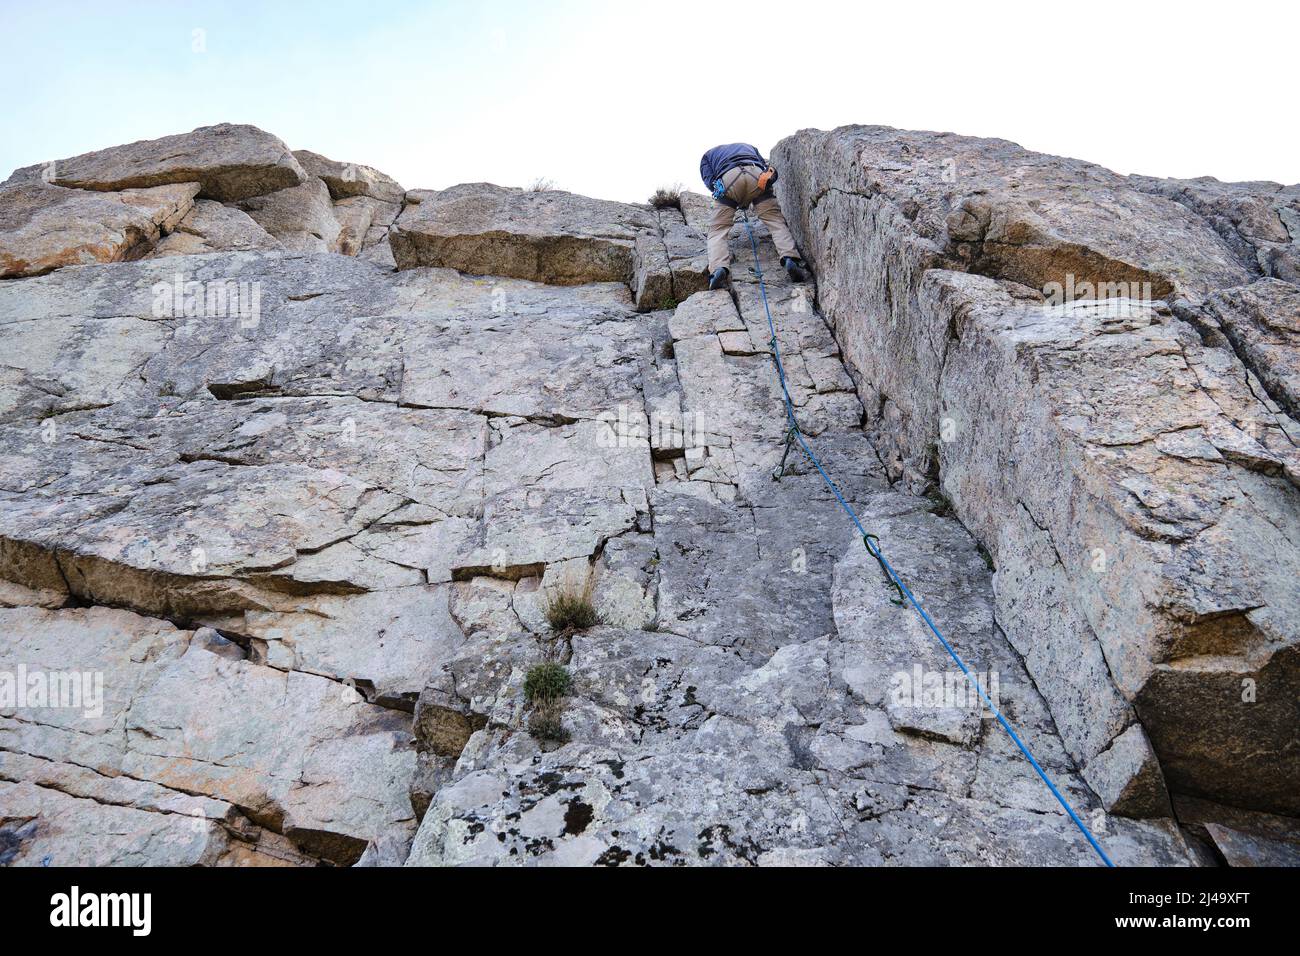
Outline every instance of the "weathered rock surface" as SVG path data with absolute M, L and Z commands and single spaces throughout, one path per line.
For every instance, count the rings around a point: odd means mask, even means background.
M 1290 235 L 1288 190 L 1236 187 L 1172 186 L 1124 178 L 1083 162 L 1033 154 L 1006 142 L 851 126 L 832 132 L 802 132 L 778 146 L 779 193 L 819 278 L 819 300 L 838 336 L 891 476 L 922 488 L 932 477 L 996 565 L 997 618 L 1045 696 L 1069 752 L 1112 809 L 1137 814 L 1165 813 L 1164 787 L 1241 806 L 1297 813 L 1300 788 L 1300 631 L 1296 629 L 1300 548 L 1300 427 L 1286 414 L 1295 366 L 1292 289 L 1260 272 Z
M 1229 248 L 1235 252 L 1246 268 L 1257 274 L 1293 282 L 1300 281 L 1300 185 L 1284 186 L 1267 182 L 1223 183 L 1211 177 L 1189 180 L 1159 179 L 1134 175 L 1128 179 L 1137 189 L 1172 200 L 1190 209 L 1211 226 Z
M 1088 864 L 1093 853 L 914 613 L 901 607 L 817 471 L 786 447 L 787 428 L 756 276 L 737 267 L 733 292 L 702 292 L 705 196 L 668 210 L 478 185 L 404 192 L 383 174 L 299 152 L 294 182 L 237 197 L 203 193 L 127 260 L 0 282 L 6 361 L 0 371 L 0 674 L 102 677 L 102 707 L 0 697 L 0 863 L 272 865 L 521 864 Z M 1235 433 L 1268 393 L 1287 394 L 1291 341 L 1267 304 L 1286 297 L 1209 230 L 1188 247 L 1177 305 L 1147 305 L 1119 320 L 1074 307 L 1043 320 L 1021 286 L 952 269 L 919 273 L 909 308 L 961 333 L 947 367 L 972 371 L 932 398 L 945 364 L 894 399 L 894 415 L 966 402 L 993 444 L 940 453 L 963 529 L 943 502 L 900 486 L 893 449 L 868 440 L 882 409 L 860 362 L 867 333 L 845 327 L 846 282 L 871 260 L 860 220 L 834 249 L 810 241 L 836 334 L 809 287 L 790 285 L 760 224 L 760 258 L 796 415 L 844 494 L 1117 863 L 1170 865 L 1282 858 L 1290 830 L 1217 807 L 1200 813 L 1189 844 L 1169 808 L 1222 771 L 1200 757 L 1259 742 L 1207 693 L 1202 665 L 1155 658 L 1172 640 L 1217 653 L 1241 627 L 1186 638 L 1159 626 L 1182 605 L 1213 622 L 1206 583 L 1239 548 L 1255 547 L 1249 572 L 1269 585 L 1254 626 L 1279 628 L 1292 545 L 1284 507 L 1271 534 L 1255 519 L 1295 472 L 1279 398 L 1249 445 Z M 1150 594 L 1168 596 L 1117 642 L 1107 617 L 1136 606 L 1121 590 L 1083 592 L 1058 528 L 1099 500 L 1115 510 L 1099 530 L 1166 548 L 1159 573 L 1118 551 L 1109 559 Z M 1034 446 L 998 431 L 1002 408 L 1069 451 L 1076 497 L 1057 504 L 1062 470 L 1010 466 L 1014 520 L 993 511 L 984 456 Z M 556 716 L 562 737 L 537 737 L 523 679 L 541 661 L 564 663 L 573 683 Z M 1260 711 L 1282 721 L 1288 644 L 1251 646 Z M 549 600 L 589 582 L 602 625 L 558 634 L 546 620 Z M 1048 217 L 1024 250 L 989 248 L 962 261 L 1052 263 L 1060 230 Z M 169 176 L 173 167 L 137 144 L 81 168 Z M 1195 219 L 1185 206 L 1140 191 L 1130 209 Z M 1234 770 L 1266 797 L 1279 789 L 1240 755 Z M 1105 253 L 1116 261 L 1146 240 L 1134 223 Z M 1103 424 L 1084 421 L 1101 388 L 1118 408 Z M 1201 513 L 1164 500 L 1193 478 Z M 1171 308 L 1191 315 L 1212 345 L 1176 329 Z M 1072 400 L 1066 438 L 1051 430 L 1051 407 Z M 1076 227 L 1101 243 L 1102 217 L 1082 209 Z M 1227 743 L 1201 735 L 1207 720 L 1229 721 Z M 1199 574 L 1185 592 L 1160 588 L 1168 576 Z M 1272 374 L 1236 375 L 1239 352 Z M 731 233 L 740 264 L 750 259 L 741 224 Z M 1159 420 L 1151 442 L 1134 421 L 1140 411 Z M 1225 467 L 1241 496 L 1223 507 Z M 1233 681 L 1243 670 L 1231 655 L 1217 655 Z M 921 451 L 899 446 L 923 480 Z M 1097 264 L 1081 241 L 1067 260 Z
M 1232 866 L 1300 866 L 1300 822 L 1293 817 L 1284 817 L 1222 805 L 1191 797 L 1176 797 L 1175 811 L 1191 842 L 1208 854 Z
M 1250 285 L 1216 292 L 1205 301 L 1205 307 L 1198 319 L 1198 331 L 1211 324 L 1215 325 L 1252 375 L 1257 377 L 1266 394 L 1257 396 L 1267 408 L 1271 402 L 1294 420 L 1300 413 L 1300 286 L 1272 279 L 1262 279 Z
M 373 199 L 367 196 L 357 196 L 341 199 L 334 203 L 333 214 L 339 225 L 338 251 L 347 255 L 358 255 L 378 244 L 388 250 L 387 231 L 402 210 L 400 204 Z
M 304 851 L 334 862 L 354 862 L 374 835 L 414 824 L 403 782 L 413 758 L 408 729 L 349 689 L 329 681 L 249 664 L 235 645 L 202 643 L 197 634 L 124 611 L 96 607 L 74 610 L 0 610 L 5 637 L 0 657 L 4 672 L 59 673 L 72 666 L 103 681 L 98 714 L 83 706 L 0 707 L 0 778 L 5 800 L 0 826 L 13 835 L 12 862 L 22 864 L 173 864 L 305 861 Z
M 240 201 L 237 205 L 253 220 L 291 252 L 337 252 L 341 230 L 326 184 L 318 179 L 309 179 L 302 184 Z
M 538 191 L 507 188 L 486 184 L 469 184 L 450 188 L 405 209 L 394 227 L 391 241 L 399 269 L 427 266 L 449 267 L 464 272 L 515 277 L 561 285 L 627 280 L 631 275 L 633 250 L 638 233 L 653 230 L 653 217 L 647 209 L 583 197 L 560 191 Z
M 398 269 L 438 265 L 468 273 L 510 276 L 563 286 L 612 280 L 629 284 L 638 307 L 645 311 L 673 307 L 694 292 L 707 288 L 707 257 L 703 253 L 704 231 L 687 223 L 680 209 L 660 209 L 593 199 L 555 190 L 538 191 L 505 188 L 487 184 L 466 184 L 436 193 L 407 194 L 407 203 L 388 234 Z
M 242 210 L 210 200 L 197 200 L 188 214 L 175 225 L 175 230 L 160 241 L 149 256 L 153 258 L 214 252 L 284 248 L 280 242 Z
M 190 213 L 198 186 L 193 183 L 102 193 L 49 186 L 39 181 L 0 189 L 0 279 L 40 275 L 63 266 L 136 259 L 148 254 L 160 237 L 178 226 Z
M 339 162 L 307 150 L 296 150 L 293 154 L 308 175 L 324 180 L 334 201 L 358 197 L 365 197 L 388 203 L 399 204 L 403 202 L 405 194 L 403 187 L 390 177 L 376 169 L 360 164 Z

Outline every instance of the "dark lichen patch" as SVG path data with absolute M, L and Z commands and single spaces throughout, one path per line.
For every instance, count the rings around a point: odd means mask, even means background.
M 528 841 L 525 846 L 526 852 L 532 856 L 539 856 L 543 854 L 554 850 L 554 843 L 548 836 L 534 839 Z
M 724 848 L 737 857 L 752 865 L 756 865 L 760 849 L 753 841 L 746 837 L 738 840 L 733 838 L 730 826 L 726 824 L 718 824 L 707 827 L 699 833 L 697 851 L 701 859 L 706 859 L 721 851 L 720 848 Z
M 595 860 L 595 865 L 608 866 L 618 866 L 633 856 L 631 852 L 617 845 L 613 845 L 606 850 Z
M 594 807 L 575 797 L 568 805 L 564 817 L 565 823 L 564 834 L 569 835 L 578 835 L 584 832 L 594 817 Z
M 798 769 L 805 770 L 813 770 L 816 766 L 816 759 L 810 748 L 809 743 L 813 733 L 810 728 L 791 723 L 785 726 L 783 734 L 792 757 L 792 765 Z
M 543 796 L 553 795 L 565 790 L 571 791 L 580 789 L 585 785 L 581 779 L 570 779 L 564 774 L 557 771 L 544 771 L 536 776 L 531 783 L 524 781 L 519 781 L 518 788 L 522 794 L 539 794 Z
M 662 862 L 669 861 L 674 857 L 681 858 L 682 854 L 679 849 L 667 843 L 661 839 L 657 839 L 650 847 L 648 851 L 650 858 L 657 862 Z M 677 863 L 685 862 L 684 860 L 679 859 L 671 861 Z

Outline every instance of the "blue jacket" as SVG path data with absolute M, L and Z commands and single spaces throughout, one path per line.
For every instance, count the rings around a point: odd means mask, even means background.
M 742 143 L 717 146 L 705 153 L 701 159 L 700 172 L 705 185 L 711 193 L 715 181 L 728 171 L 734 168 L 745 165 L 755 165 L 763 168 L 767 167 L 767 162 L 754 146 Z

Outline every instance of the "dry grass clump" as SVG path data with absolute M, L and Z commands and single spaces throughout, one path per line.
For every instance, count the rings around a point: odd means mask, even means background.
M 651 196 L 648 201 L 651 206 L 656 209 L 662 209 L 673 208 L 681 210 L 681 198 L 684 188 L 680 183 L 670 186 L 658 188 Z
M 545 617 L 552 630 L 558 634 L 566 634 L 596 626 L 601 623 L 601 617 L 593 604 L 594 578 L 589 574 L 580 584 L 569 580 L 546 595 L 544 610 Z

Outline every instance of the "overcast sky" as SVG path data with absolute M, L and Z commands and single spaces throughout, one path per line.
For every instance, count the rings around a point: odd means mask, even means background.
M 299 148 L 378 167 L 412 189 L 481 180 L 524 186 L 543 176 L 565 189 L 612 199 L 642 200 L 658 185 L 680 182 L 698 189 L 698 156 L 716 143 L 745 140 L 765 151 L 795 129 L 865 123 L 1007 138 L 1033 149 L 1096 161 L 1121 172 L 1300 182 L 1300 124 L 1295 116 L 1297 5 L 1283 2 L 1070 4 L 916 0 L 890 4 L 797 2 L 501 2 L 331 2 L 24 2 L 1 0 L 0 80 L 6 93 L 0 128 L 0 178 L 16 167 L 225 121 L 255 124 Z

